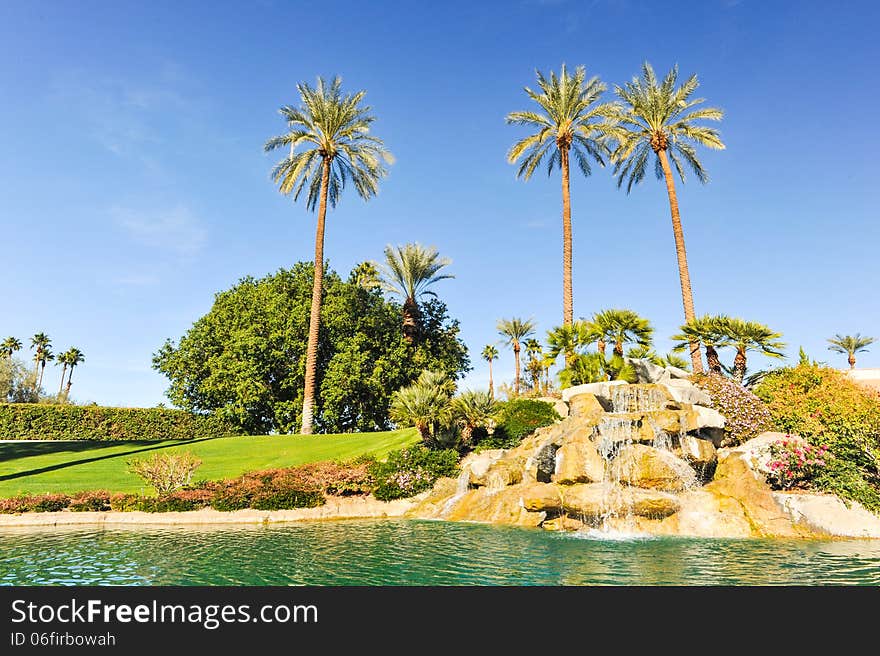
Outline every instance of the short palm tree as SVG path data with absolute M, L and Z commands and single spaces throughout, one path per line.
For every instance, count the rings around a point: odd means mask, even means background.
M 324 268 L 324 239 L 327 204 L 335 207 L 346 184 L 350 182 L 362 198 L 368 200 L 378 192 L 378 181 L 388 173 L 383 165 L 392 161 L 381 140 L 370 134 L 369 129 L 374 120 L 370 108 L 361 104 L 365 91 L 345 95 L 341 88 L 341 80 L 338 76 L 328 83 L 319 77 L 315 89 L 303 82 L 297 85 L 302 107 L 283 106 L 279 111 L 289 131 L 266 141 L 264 151 L 285 149 L 290 152 L 273 168 L 272 177 L 282 194 L 289 195 L 296 201 L 307 186 L 306 206 L 310 211 L 318 210 L 315 244 L 314 275 L 307 350 L 301 433 L 310 435 L 313 430 L 313 412 L 316 382 L 317 355 Z
M 492 397 L 487 391 L 479 391 L 467 390 L 452 399 L 451 406 L 452 413 L 456 420 L 461 426 L 461 438 L 466 443 L 471 442 L 474 431 L 478 428 L 488 428 L 496 418 L 497 406 Z
M 34 378 L 36 380 L 39 373 L 39 368 L 42 361 L 43 351 L 51 346 L 51 339 L 44 333 L 40 332 L 31 337 L 31 348 L 35 349 L 34 359 L 35 363 Z
M 64 353 L 68 368 L 69 366 L 68 378 L 64 393 L 66 397 L 69 394 L 72 383 L 72 376 L 74 368 L 85 361 L 84 353 L 74 346 Z
M 514 394 L 518 395 L 520 391 L 520 354 L 522 342 L 534 333 L 535 327 L 534 321 L 530 319 L 526 320 L 520 318 L 500 319 L 496 326 L 499 333 L 504 339 L 506 344 L 510 346 L 514 352 L 515 364 Z
M 605 372 L 604 359 L 598 352 L 591 352 L 589 353 L 580 353 L 576 354 L 571 358 L 569 366 L 561 370 L 558 375 L 561 387 L 565 388 L 577 385 L 603 381 L 607 378 Z
M 856 360 L 855 354 L 859 352 L 866 352 L 868 346 L 877 340 L 872 337 L 863 337 L 857 332 L 854 336 L 835 334 L 835 337 L 827 340 L 831 345 L 827 349 L 840 353 L 844 353 L 848 355 L 848 362 L 851 369 L 855 368 Z
M 766 326 L 756 322 L 746 321 L 736 318 L 727 318 L 722 322 L 723 336 L 727 344 L 736 348 L 732 376 L 737 382 L 742 383 L 747 367 L 747 351 L 758 352 L 768 357 L 779 358 L 785 357 L 782 351 L 785 347 L 784 343 L 778 340 L 782 335 L 773 331 Z
M 493 345 L 486 345 L 482 352 L 482 358 L 488 362 L 489 368 L 489 394 L 490 398 L 494 398 L 494 387 L 492 363 L 498 356 L 498 349 Z
M 403 335 L 408 343 L 412 343 L 420 332 L 420 312 L 418 302 L 419 298 L 424 295 L 437 296 L 427 287 L 441 280 L 455 278 L 452 274 L 438 273 L 442 268 L 451 264 L 451 259 L 440 257 L 435 247 L 425 247 L 417 243 L 412 243 L 394 248 L 388 244 L 385 249 L 385 264 L 380 268 L 381 284 L 385 290 L 400 296 L 403 301 Z
M 651 64 L 644 62 L 641 75 L 622 87 L 615 85 L 615 92 L 622 102 L 616 115 L 615 138 L 617 145 L 612 155 L 619 187 L 627 181 L 627 192 L 644 178 L 651 152 L 655 155 L 654 169 L 658 178 L 665 178 L 670 207 L 686 324 L 695 318 L 694 306 L 683 232 L 670 159 L 683 183 L 685 179 L 683 162 L 687 164 L 702 183 L 708 182 L 708 176 L 698 157 L 694 144 L 716 149 L 725 149 L 717 130 L 695 123 L 701 120 L 719 121 L 724 116 L 721 109 L 707 107 L 697 108 L 705 99 L 691 97 L 698 86 L 697 76 L 693 75 L 677 88 L 678 66 L 672 68 L 662 82 L 658 81 Z M 703 372 L 698 343 L 691 343 L 690 354 L 695 374 Z
M 22 343 L 19 339 L 10 336 L 0 343 L 0 351 L 7 357 L 11 359 L 14 353 L 22 349 Z
M 526 87 L 525 92 L 539 107 L 539 111 L 515 111 L 506 116 L 507 123 L 526 126 L 536 131 L 514 144 L 508 152 L 508 160 L 511 164 L 521 161 L 516 176 L 527 181 L 542 162 L 546 163 L 548 175 L 558 166 L 562 177 L 563 266 L 563 325 L 571 325 L 573 321 L 571 214 L 570 199 L 570 158 L 572 153 L 582 174 L 588 177 L 591 173 L 591 161 L 604 166 L 604 157 L 610 152 L 606 140 L 609 130 L 608 122 L 612 107 L 598 102 L 607 86 L 594 76 L 587 81 L 585 67 L 579 66 L 572 75 L 563 64 L 560 75 L 551 72 L 548 78 L 537 70 L 538 92 Z
M 708 371 L 714 373 L 721 374 L 723 369 L 716 349 L 730 345 L 726 336 L 728 317 L 724 315 L 703 315 L 681 326 L 679 334 L 672 336 L 672 340 L 678 342 L 672 349 L 676 352 L 681 352 L 689 348 L 692 343 L 702 344 L 705 351 Z
M 565 355 L 565 362 L 570 364 L 572 358 L 578 353 L 580 348 L 587 346 L 594 341 L 589 322 L 580 319 L 569 325 L 558 326 L 547 332 L 547 342 L 549 347 L 547 355 L 554 363 L 560 354 Z
M 453 389 L 452 383 L 444 374 L 425 370 L 412 385 L 400 389 L 392 395 L 389 414 L 391 419 L 398 424 L 415 426 L 426 446 L 434 446 L 438 428 L 450 421 L 452 414 L 450 400 Z
M 624 309 L 611 309 L 597 312 L 591 322 L 593 328 L 601 334 L 601 341 L 614 343 L 613 353 L 618 356 L 623 357 L 625 344 L 634 344 L 645 347 L 650 347 L 653 335 L 653 329 L 648 320 L 641 317 L 632 310 Z M 604 352 L 604 348 L 600 348 L 600 352 Z

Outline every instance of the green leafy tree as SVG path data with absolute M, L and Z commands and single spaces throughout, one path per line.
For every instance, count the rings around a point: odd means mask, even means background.
M 490 398 L 494 398 L 494 387 L 492 363 L 498 356 L 498 349 L 493 345 L 486 345 L 483 350 L 481 355 L 483 359 L 487 361 L 489 366 L 489 389 L 488 391 Z
M 0 343 L 0 350 L 10 361 L 14 354 L 14 353 L 22 349 L 22 342 L 17 338 L 10 336 Z
M 729 318 L 725 315 L 704 315 L 688 322 L 680 327 L 681 332 L 670 339 L 677 342 L 673 347 L 673 351 L 680 352 L 690 349 L 690 345 L 694 343 L 703 345 L 705 351 L 708 371 L 712 373 L 722 374 L 722 366 L 717 349 L 730 345 L 726 334 Z
M 318 215 L 315 243 L 314 270 L 302 412 L 302 434 L 312 434 L 313 427 L 324 266 L 324 240 L 327 205 L 335 207 L 346 184 L 350 182 L 361 197 L 367 200 L 377 194 L 379 180 L 386 175 L 385 165 L 394 161 L 380 140 L 368 132 L 375 118 L 371 114 L 371 108 L 361 104 L 365 91 L 343 94 L 340 77 L 335 77 L 329 84 L 319 77 L 315 89 L 304 83 L 297 84 L 302 107 L 283 106 L 279 111 L 288 128 L 286 133 L 269 139 L 264 146 L 265 151 L 284 149 L 290 152 L 273 168 L 272 177 L 282 194 L 292 195 L 295 202 L 307 186 L 307 208 L 313 212 L 317 206 Z
M 515 362 L 514 394 L 518 395 L 520 392 L 520 353 L 523 341 L 534 333 L 535 327 L 534 321 L 530 319 L 526 320 L 517 317 L 509 319 L 503 319 L 499 320 L 496 327 L 506 344 L 510 346 L 514 352 Z
M 210 311 L 196 321 L 177 343 L 168 340 L 153 357 L 153 367 L 169 378 L 168 398 L 177 406 L 199 413 L 217 411 L 251 433 L 294 433 L 301 424 L 313 267 L 311 263 L 302 262 L 259 279 L 244 277 L 233 288 L 217 293 Z M 318 358 L 319 403 L 315 407 L 315 428 L 320 432 L 340 432 L 389 430 L 388 412 L 392 393 L 414 381 L 425 368 L 442 372 L 454 380 L 470 368 L 467 349 L 459 337 L 459 322 L 450 318 L 443 302 L 431 298 L 422 306 L 422 337 L 416 345 L 407 345 L 400 332 L 400 304 L 385 298 L 380 288 L 361 286 L 357 268 L 346 281 L 329 269 L 325 276 Z
M 385 249 L 385 263 L 380 269 L 380 282 L 385 290 L 400 296 L 403 301 L 403 335 L 408 343 L 412 343 L 418 337 L 420 330 L 420 316 L 419 301 L 422 296 L 437 296 L 429 287 L 440 280 L 454 278 L 454 275 L 439 273 L 441 269 L 452 263 L 450 259 L 440 257 L 435 247 L 425 247 L 417 243 L 412 243 L 394 248 L 389 244 Z
M 827 348 L 832 351 L 848 355 L 848 362 L 851 369 L 855 369 L 856 359 L 855 354 L 861 352 L 866 352 L 868 346 L 877 340 L 872 337 L 863 337 L 857 332 L 854 336 L 837 334 L 834 337 L 827 340 L 831 345 Z
M 698 86 L 697 76 L 693 75 L 676 88 L 678 69 L 674 66 L 661 82 L 657 78 L 651 64 L 644 62 L 641 76 L 622 86 L 615 85 L 615 92 L 622 102 L 618 107 L 614 136 L 617 144 L 611 158 L 619 187 L 627 182 L 627 192 L 644 177 L 651 154 L 655 155 L 655 172 L 657 177 L 665 179 L 671 214 L 684 310 L 685 323 L 691 322 L 695 317 L 692 289 L 690 280 L 682 225 L 670 160 L 681 180 L 685 181 L 685 163 L 702 183 L 708 182 L 708 175 L 698 157 L 695 144 L 714 149 L 725 149 L 717 130 L 697 123 L 702 120 L 720 121 L 724 115 L 721 109 L 700 106 L 705 99 L 692 97 Z M 689 348 L 694 372 L 702 373 L 702 363 L 698 345 L 695 341 Z
M 765 325 L 736 318 L 727 318 L 723 323 L 723 334 L 730 346 L 736 348 L 736 353 L 732 370 L 732 376 L 737 382 L 742 383 L 747 369 L 747 352 L 757 352 L 771 358 L 783 358 L 785 345 L 779 339 L 782 335 L 773 331 Z
M 560 168 L 562 179 L 563 261 L 563 325 L 571 325 L 573 321 L 571 213 L 570 198 L 570 158 L 572 154 L 583 176 L 588 176 L 592 173 L 591 161 L 604 166 L 604 158 L 609 151 L 606 140 L 609 130 L 607 122 L 612 109 L 610 105 L 597 102 L 607 87 L 596 76 L 587 80 L 585 68 L 579 65 L 572 75 L 563 64 L 560 75 L 551 72 L 549 78 L 536 70 L 539 91 L 525 87 L 526 94 L 539 106 L 539 111 L 515 111 L 506 116 L 508 124 L 527 126 L 535 131 L 514 144 L 508 152 L 508 161 L 512 164 L 520 162 L 516 177 L 528 180 L 543 161 L 550 175 L 555 167 Z

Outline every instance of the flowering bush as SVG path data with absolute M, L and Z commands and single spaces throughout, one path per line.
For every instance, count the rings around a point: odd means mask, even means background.
M 767 466 L 771 472 L 767 480 L 775 489 L 789 489 L 795 487 L 805 487 L 818 473 L 819 469 L 825 467 L 828 458 L 832 457 L 825 445 L 813 446 L 799 439 L 794 439 L 787 435 L 785 439 L 778 440 L 770 445 L 770 459 Z
M 695 375 L 693 381 L 710 395 L 711 406 L 725 417 L 725 436 L 721 443 L 721 447 L 740 444 L 772 428 L 772 420 L 770 411 L 758 396 L 734 381 L 718 374 Z
M 409 497 L 431 488 L 439 477 L 454 477 L 459 473 L 458 454 L 455 450 L 432 450 L 419 445 L 407 449 L 391 452 L 386 462 L 377 462 L 370 466 L 370 473 L 373 479 L 373 494 L 377 499 L 386 500 Z

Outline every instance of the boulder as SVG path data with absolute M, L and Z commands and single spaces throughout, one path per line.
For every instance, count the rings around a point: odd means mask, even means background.
M 563 489 L 563 511 L 593 521 L 611 514 L 625 515 L 630 514 L 654 518 L 665 517 L 674 513 L 679 509 L 679 503 L 674 495 L 654 490 L 645 490 L 634 488 L 627 488 L 607 483 L 576 484 Z
M 441 503 L 423 503 L 408 514 L 413 517 L 440 519 L 451 521 L 467 521 L 530 527 L 538 527 L 546 518 L 546 512 L 531 512 L 524 508 L 521 502 L 520 486 L 511 486 L 497 491 L 484 487 L 469 490 L 462 494 L 455 494 Z
M 522 507 L 528 511 L 547 511 L 556 512 L 562 510 L 562 496 L 560 488 L 556 484 L 542 483 L 533 483 L 518 486 L 518 490 L 520 497 Z
M 547 519 L 541 524 L 541 528 L 550 531 L 575 531 L 582 530 L 585 526 L 582 521 L 566 516 L 561 516 L 551 519 Z
M 602 405 L 606 411 L 611 411 L 611 394 L 610 390 L 614 387 L 620 385 L 627 385 L 626 381 L 615 380 L 617 381 L 610 381 L 586 384 L 570 387 L 562 390 L 562 400 L 567 403 L 575 396 L 586 393 L 593 394 Z
M 594 394 L 586 393 L 582 393 L 571 397 L 568 406 L 571 417 L 575 417 L 590 420 L 598 419 L 606 411 Z
M 693 409 L 697 414 L 697 429 L 723 429 L 725 425 L 725 418 L 717 410 L 699 405 L 694 405 Z
M 681 435 L 676 453 L 689 463 L 703 481 L 710 480 L 714 473 L 717 463 L 717 451 L 714 445 L 710 440 L 702 439 L 693 435 Z
M 521 482 L 523 477 L 522 465 L 514 459 L 503 458 L 489 466 L 483 478 L 483 485 L 490 489 L 496 490 Z
M 674 492 L 679 492 L 692 487 L 696 484 L 696 475 L 693 469 L 682 459 L 667 451 L 639 444 L 623 446 L 609 468 L 611 479 L 637 487 Z
M 537 448 L 524 464 L 522 480 L 528 482 L 549 483 L 555 471 L 556 463 L 556 453 L 559 447 L 555 442 L 549 442 Z
M 611 403 L 614 413 L 654 411 L 670 408 L 678 409 L 678 405 L 673 400 L 668 390 L 665 386 L 654 384 L 639 384 L 637 385 L 618 386 L 610 390 Z
M 569 414 L 569 408 L 566 402 L 565 402 L 559 398 L 551 397 L 537 397 L 533 400 L 542 401 L 551 404 L 559 416 L 564 420 Z
M 631 365 L 635 372 L 638 384 L 648 384 L 660 382 L 662 380 L 669 377 L 664 367 L 657 365 L 646 359 L 625 358 L 626 362 Z
M 773 498 L 795 523 L 804 524 L 817 532 L 835 536 L 858 538 L 880 538 L 880 517 L 866 509 L 856 501 L 846 503 L 836 496 L 828 495 L 777 492 L 772 494 Z
M 460 465 L 463 472 L 469 472 L 469 484 L 475 486 L 481 486 L 486 485 L 486 475 L 490 467 L 494 464 L 505 454 L 505 450 L 501 449 L 495 449 L 474 453 L 470 453 L 462 460 Z
M 662 383 L 670 394 L 673 400 L 680 404 L 686 404 L 706 406 L 710 405 L 711 399 L 708 393 L 695 385 L 688 380 L 682 379 L 670 379 Z
M 555 469 L 552 481 L 561 484 L 587 483 L 601 481 L 604 477 L 606 461 L 599 453 L 592 440 L 588 438 L 568 441 L 555 453 Z

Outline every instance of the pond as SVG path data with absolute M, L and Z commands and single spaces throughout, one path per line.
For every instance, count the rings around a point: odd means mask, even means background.
M 550 533 L 536 529 L 509 528 L 477 524 L 410 520 L 360 520 L 238 527 L 183 527 L 0 529 L 0 585 L 14 585 L 516 585 L 582 586 L 587 585 L 880 585 L 880 540 L 687 539 Z

